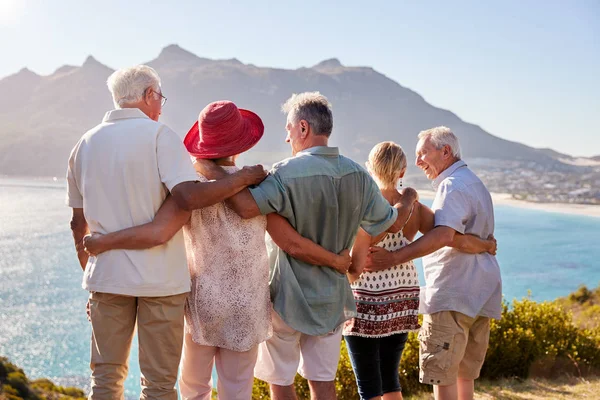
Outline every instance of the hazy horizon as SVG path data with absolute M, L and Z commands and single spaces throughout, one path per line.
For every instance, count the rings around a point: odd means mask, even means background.
M 104 0 L 101 5 L 67 0 L 52 4 L 37 0 L 2 0 L 0 4 L 0 35 L 12 38 L 1 45 L 3 61 L 0 67 L 0 76 L 5 77 L 26 68 L 45 76 L 64 65 L 81 65 L 89 54 L 112 69 L 150 61 L 168 44 L 177 44 L 199 56 L 214 59 L 238 58 L 243 63 L 267 67 L 290 69 L 312 66 L 325 59 L 338 58 L 345 66 L 369 66 L 423 96 L 432 105 L 452 111 L 464 120 L 478 125 L 495 136 L 540 148 L 548 148 L 577 157 L 600 155 L 600 78 L 597 73 L 600 68 L 600 4 L 591 0 L 568 3 L 559 1 L 505 2 L 495 4 L 460 1 L 449 4 L 435 0 L 425 5 L 408 2 L 382 2 L 376 10 L 357 2 L 334 2 L 326 4 L 308 0 L 300 4 L 272 4 L 266 1 L 237 5 L 232 2 L 181 2 L 176 5 L 152 4 L 135 1 L 122 4 L 114 0 Z

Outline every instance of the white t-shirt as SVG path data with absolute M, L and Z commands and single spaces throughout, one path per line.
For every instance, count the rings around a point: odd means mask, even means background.
M 420 289 L 420 314 L 431 314 L 444 310 L 457 311 L 473 318 L 479 315 L 494 318 L 500 318 L 501 314 L 502 288 L 500 270 L 496 257 L 488 253 L 472 254 L 463 253 L 451 247 L 445 247 L 422 258 L 426 285 Z M 435 214 L 435 226 L 447 226 L 462 234 L 473 234 L 485 239 L 494 232 L 494 216 L 492 199 L 484 184 L 467 166 L 464 162 L 459 160 L 443 172 L 434 180 L 433 184 L 437 191 L 432 207 Z
M 111 110 L 105 116 L 102 123 L 83 135 L 72 151 L 69 160 L 67 174 L 68 189 L 67 205 L 73 208 L 83 208 L 90 232 L 107 233 L 151 222 L 172 187 L 182 182 L 198 180 L 186 150 L 177 134 L 163 124 L 153 121 L 137 108 Z M 186 259 L 183 234 L 180 230 L 167 244 L 144 250 L 112 250 L 89 259 L 83 278 L 83 288 L 90 291 L 144 297 L 166 296 L 189 292 L 190 280 Z

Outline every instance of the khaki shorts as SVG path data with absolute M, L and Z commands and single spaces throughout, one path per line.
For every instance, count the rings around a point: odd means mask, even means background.
M 456 311 L 444 311 L 436 313 L 424 315 L 422 327 L 419 333 L 420 351 L 419 363 L 420 369 L 420 383 L 445 386 L 454 384 L 460 378 L 473 380 L 478 378 L 484 361 L 489 341 L 490 327 L 490 318 L 479 316 L 474 319 Z
M 340 348 L 342 337 L 342 325 L 338 326 L 333 332 L 320 336 L 312 336 L 297 331 L 287 325 L 273 309 L 272 316 L 273 336 L 266 341 L 259 344 L 258 356 L 254 372 L 254 377 L 272 384 L 287 386 L 293 384 L 296 372 L 309 381 L 334 381 L 340 356 Z

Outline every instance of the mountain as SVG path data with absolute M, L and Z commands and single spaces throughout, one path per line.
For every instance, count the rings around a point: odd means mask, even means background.
M 329 98 L 333 105 L 334 129 L 332 144 L 340 146 L 343 153 L 361 162 L 365 160 L 370 149 L 377 141 L 392 140 L 403 146 L 412 165 L 417 132 L 440 124 L 451 127 L 459 136 L 465 159 L 527 160 L 541 164 L 550 164 L 565 156 L 551 151 L 540 150 L 493 136 L 476 125 L 465 122 L 451 112 L 430 105 L 418 94 L 369 67 L 346 67 L 337 59 L 326 60 L 312 67 L 289 70 L 261 67 L 241 63 L 238 59 L 214 60 L 199 57 L 174 44 L 162 50 L 157 58 L 146 63 L 158 71 L 162 80 L 162 89 L 168 100 L 161 120 L 183 136 L 196 119 L 200 110 L 211 101 L 226 99 L 234 101 L 239 107 L 252 109 L 263 118 L 266 131 L 262 140 L 243 160 L 249 163 L 259 162 L 270 164 L 289 155 L 289 147 L 285 142 L 285 117 L 280 111 L 281 104 L 293 93 L 318 90 Z M 0 80 L 0 92 L 5 94 L 0 100 L 0 174 L 47 176 L 63 176 L 69 152 L 82 134 L 100 122 L 105 112 L 113 107 L 106 80 L 113 70 L 90 56 L 80 67 L 64 66 L 47 76 L 40 76 L 26 69 Z

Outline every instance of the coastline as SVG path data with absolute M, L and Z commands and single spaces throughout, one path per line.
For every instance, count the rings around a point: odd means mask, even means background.
M 576 215 L 580 215 L 597 218 L 600 218 L 600 206 L 597 205 L 566 203 L 537 203 L 514 199 L 511 194 L 505 193 L 491 193 L 494 205 L 505 205 L 515 207 L 538 210 L 548 212 Z M 428 199 L 433 199 L 435 196 L 435 192 L 431 190 L 418 190 L 419 196 Z
M 581 204 L 569 203 L 537 203 L 514 199 L 510 193 L 498 193 L 492 192 L 491 194 L 494 205 L 505 205 L 515 207 L 572 215 L 579 215 L 597 218 L 600 218 L 600 205 Z M 16 176 L 0 175 L 0 186 L 23 186 L 53 188 L 62 188 L 66 187 L 66 181 L 64 178 Z M 435 196 L 435 191 L 426 189 L 417 189 L 420 197 L 427 199 L 433 199 Z

